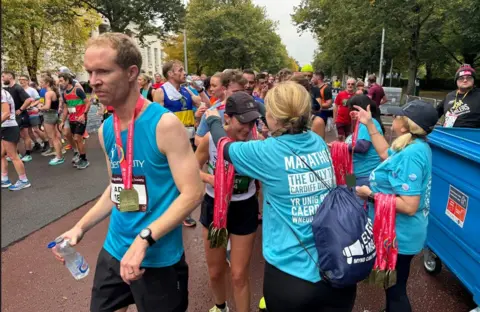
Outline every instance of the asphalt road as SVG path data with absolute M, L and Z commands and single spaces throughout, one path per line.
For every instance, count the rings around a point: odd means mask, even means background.
M 26 311 L 49 312 L 89 312 L 90 296 L 97 256 L 102 246 L 108 226 L 108 220 L 103 221 L 85 235 L 77 250 L 84 255 L 92 269 L 86 279 L 75 281 L 66 268 L 61 266 L 46 247 L 47 243 L 71 227 L 94 203 L 89 204 L 68 214 L 64 217 L 35 232 L 23 240 L 10 246 L 2 252 L 1 280 L 2 284 L 2 312 L 22 312 Z M 421 257 L 416 257 L 412 265 L 408 291 L 414 312 L 467 312 L 474 308 L 471 296 L 449 271 L 443 270 L 438 276 L 432 277 L 424 272 Z M 200 224 L 195 228 L 183 228 L 186 258 L 189 265 L 189 312 L 207 312 L 214 304 L 208 285 L 208 276 L 201 234 L 202 228 Z M 261 251 L 261 225 L 258 230 L 251 262 L 250 276 L 252 301 L 250 311 L 255 311 L 259 300 L 262 296 L 264 260 Z M 379 312 L 384 306 L 384 293 L 382 289 L 359 283 L 354 312 Z M 232 287 L 228 286 L 228 302 L 232 312 L 236 311 L 231 292 Z M 200 210 L 198 207 L 192 216 L 198 220 Z M 137 311 L 134 306 L 130 306 L 129 312 Z M 312 261 L 306 256 L 304 261 Z
M 76 170 L 68 163 L 58 167 L 48 167 L 48 158 L 35 153 L 33 162 L 27 164 L 27 173 L 32 183 L 32 188 L 16 192 L 2 190 L 2 248 L 2 260 L 1 276 L 2 286 L 2 311 L 7 312 L 27 311 L 50 312 L 84 312 L 89 311 L 90 295 L 97 255 L 101 248 L 109 222 L 105 220 L 87 234 L 78 249 L 86 258 L 92 269 L 88 277 L 80 281 L 74 281 L 67 269 L 59 265 L 46 247 L 47 243 L 71 227 L 94 204 L 92 200 L 102 192 L 108 181 L 104 157 L 99 146 L 97 136 L 92 133 L 88 143 L 89 150 L 88 157 L 92 165 L 84 171 Z M 475 307 L 470 294 L 465 289 L 449 271 L 444 269 L 438 276 L 432 277 L 424 272 L 421 257 L 416 257 L 413 263 L 408 287 L 408 291 L 414 311 L 429 312 L 467 312 Z M 201 234 L 201 224 L 194 228 L 184 228 L 184 243 L 190 275 L 189 284 L 189 311 L 208 311 L 213 305 L 212 297 L 208 286 L 208 276 Z M 257 236 L 251 263 L 251 292 L 252 296 L 251 311 L 255 311 L 262 294 L 264 261 L 261 251 L 261 225 L 257 232 Z M 376 312 L 384 308 L 384 294 L 382 290 L 361 283 L 358 288 L 356 304 L 353 312 Z M 230 291 L 228 301 L 232 311 L 236 309 Z M 192 215 L 198 220 L 200 208 Z M 129 312 L 137 311 L 132 305 Z M 72 154 L 67 154 L 69 160 Z M 305 261 L 310 261 L 307 256 Z
M 87 141 L 87 158 L 91 164 L 86 170 L 78 170 L 71 165 L 72 151 L 67 151 L 65 164 L 57 166 L 49 166 L 48 161 L 52 158 L 42 156 L 37 152 L 32 154 L 33 161 L 25 164 L 26 173 L 32 185 L 30 188 L 14 192 L 7 189 L 2 189 L 1 194 L 1 247 L 3 248 L 46 225 L 76 208 L 97 197 L 105 188 L 108 182 L 105 158 L 98 141 L 95 131 L 100 123 L 99 117 L 95 115 L 96 110 L 92 110 L 88 126 L 90 137 Z M 12 164 L 9 164 L 9 178 L 14 183 L 18 178 Z

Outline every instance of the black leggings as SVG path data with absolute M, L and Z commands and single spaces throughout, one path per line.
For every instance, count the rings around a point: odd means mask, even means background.
M 406 288 L 410 270 L 411 261 L 415 255 L 400 255 L 399 253 L 397 260 L 396 267 L 397 277 L 397 281 L 396 285 L 386 290 L 386 301 L 387 305 L 386 310 L 388 312 L 410 312 L 412 311 L 410 303 L 407 294 Z
M 356 285 L 351 287 L 338 289 L 334 288 L 323 282 L 312 283 L 293 276 L 281 271 L 266 261 L 265 267 L 264 284 L 263 291 L 266 302 L 267 312 L 284 312 L 298 311 L 321 312 L 351 312 L 354 306 L 356 295 Z

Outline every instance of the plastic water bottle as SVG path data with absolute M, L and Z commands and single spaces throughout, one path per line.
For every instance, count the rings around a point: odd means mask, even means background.
M 72 247 L 69 243 L 69 241 L 59 236 L 55 241 L 50 243 L 48 246 L 49 249 L 56 248 L 56 251 L 63 257 L 65 261 L 65 265 L 76 280 L 79 280 L 87 276 L 89 273 L 90 268 L 84 257 Z

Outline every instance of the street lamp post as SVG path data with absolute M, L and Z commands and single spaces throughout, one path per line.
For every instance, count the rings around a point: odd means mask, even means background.
M 384 52 L 384 48 L 385 32 L 385 28 L 383 28 L 382 31 L 381 51 L 380 59 L 379 72 L 378 82 L 381 86 L 383 82 L 382 70 L 383 60 Z
M 187 49 L 187 36 L 186 25 L 186 21 L 184 24 L 183 37 L 184 35 L 184 65 L 185 71 L 187 74 L 188 76 L 188 66 Z M 184 0 L 185 8 L 187 4 L 186 0 Z

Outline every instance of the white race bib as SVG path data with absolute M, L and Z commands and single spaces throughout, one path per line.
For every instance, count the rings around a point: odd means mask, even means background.
M 185 128 L 187 132 L 188 139 L 193 139 L 195 136 L 195 128 L 193 127 L 185 127 Z
M 453 127 L 458 116 L 454 114 L 449 111 L 445 114 L 444 128 L 445 127 Z
M 145 177 L 143 176 L 134 176 L 132 182 L 133 188 L 137 191 L 139 199 L 139 212 L 145 212 L 147 208 L 148 202 L 148 193 L 147 193 Z M 116 205 L 117 209 L 119 208 L 119 203 L 120 193 L 124 188 L 123 180 L 121 175 L 112 175 L 111 184 L 111 198 L 112 202 Z
M 76 107 L 68 107 L 68 112 L 71 113 L 76 113 Z

